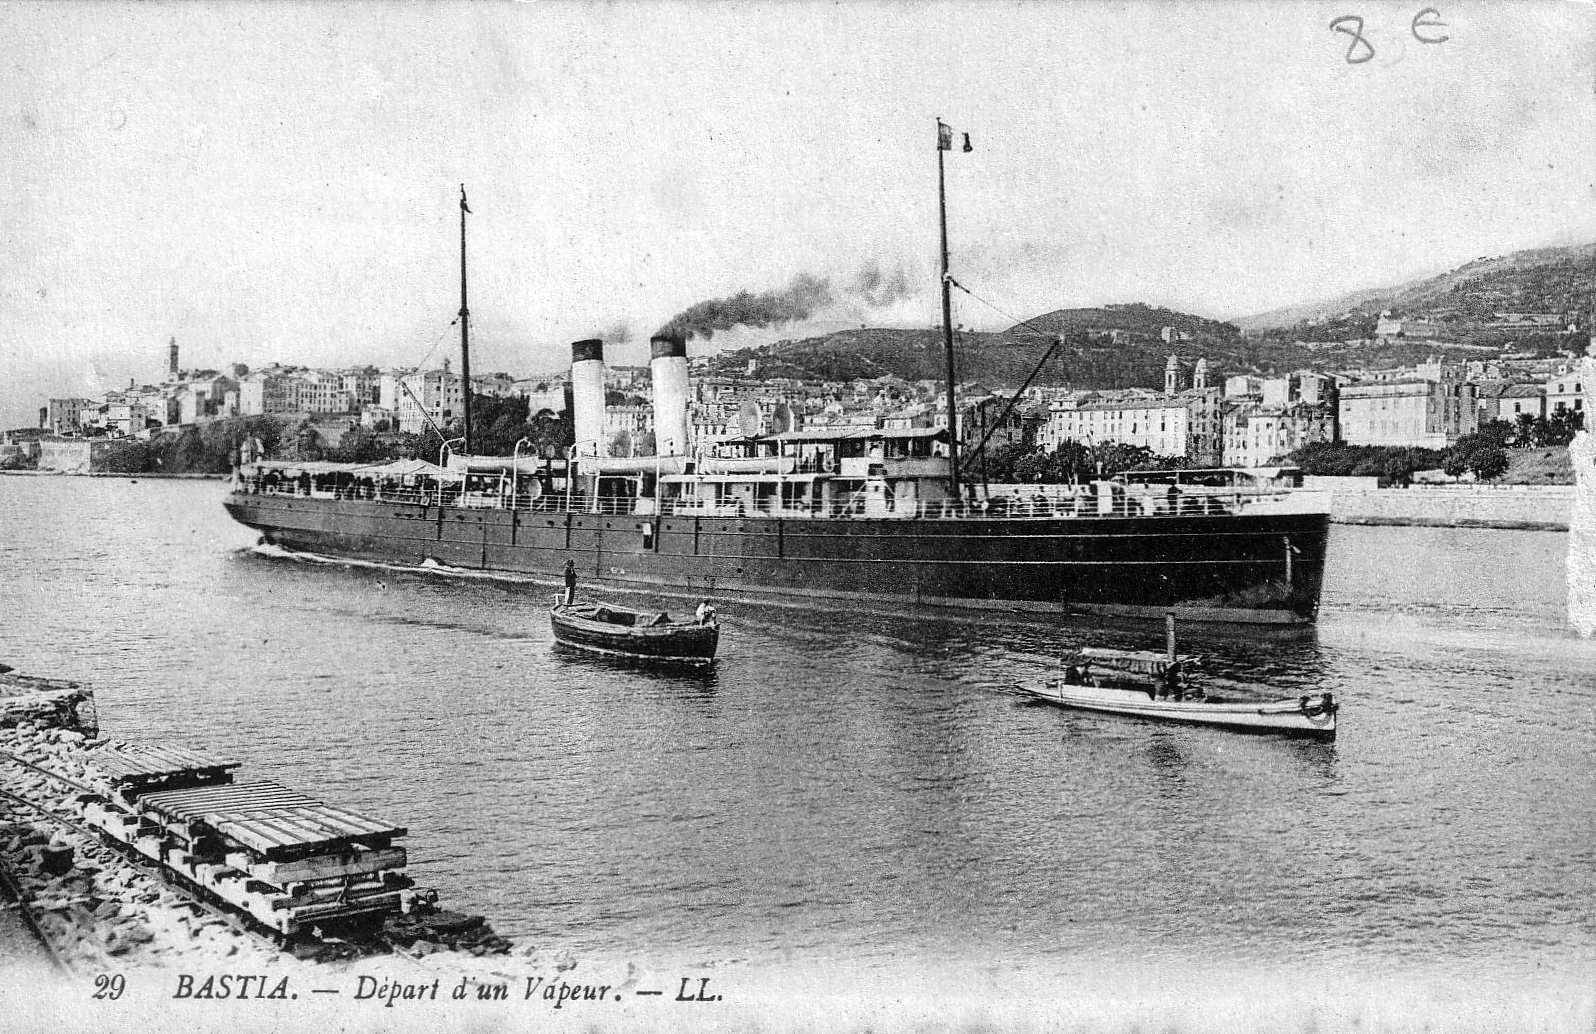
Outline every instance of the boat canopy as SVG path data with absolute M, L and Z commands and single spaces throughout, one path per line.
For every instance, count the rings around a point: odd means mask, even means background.
M 578 455 L 575 459 L 579 473 L 609 476 L 667 474 L 679 474 L 685 471 L 688 461 L 686 457 L 673 456 L 599 457 Z
M 449 454 L 447 467 L 448 471 L 455 473 L 501 473 L 514 472 L 526 474 L 534 474 L 542 472 L 547 461 L 537 456 L 510 457 L 477 455 L 463 455 Z
M 708 474 L 727 474 L 734 473 L 755 474 L 786 474 L 794 472 L 798 465 L 798 458 L 790 455 L 780 456 L 741 458 L 707 457 L 699 460 L 696 468 L 698 472 Z
M 1161 676 L 1173 667 L 1190 668 L 1200 664 L 1201 656 L 1181 654 L 1171 663 L 1167 653 L 1148 651 L 1136 651 L 1089 647 L 1078 650 L 1073 659 L 1076 664 L 1093 665 L 1129 673 L 1156 676 Z

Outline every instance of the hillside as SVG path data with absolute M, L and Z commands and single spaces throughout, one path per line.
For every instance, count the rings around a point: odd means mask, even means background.
M 1235 325 L 1163 308 L 1147 306 L 1141 302 L 1090 308 L 1059 309 L 1030 319 L 1026 323 L 1050 333 L 1061 333 L 1117 330 L 1155 340 L 1160 340 L 1164 327 L 1171 327 L 1199 342 L 1233 342 L 1239 335 L 1239 330 Z M 1009 333 L 1023 332 L 1026 328 L 1022 324 L 1009 328 Z
M 1354 314 L 1368 319 L 1388 309 L 1398 316 L 1432 316 L 1468 327 L 1499 312 L 1589 314 L 1596 301 L 1596 243 L 1577 246 L 1531 249 L 1500 257 L 1483 257 L 1436 276 L 1387 287 L 1362 290 L 1322 301 L 1258 314 L 1236 321 L 1243 330 L 1251 332 L 1291 329 L 1303 324 L 1318 324 Z
M 1596 245 L 1520 252 L 1503 258 L 1479 259 L 1441 276 L 1394 287 L 1342 296 L 1329 302 L 1252 317 L 1242 323 L 1256 328 L 1271 319 L 1294 318 L 1311 321 L 1242 334 L 1235 324 L 1139 303 L 1052 310 L 1000 332 L 961 332 L 957 339 L 959 381 L 1014 386 L 1025 380 L 1057 334 L 1066 342 L 1036 378 L 1037 385 L 1101 389 L 1162 386 L 1168 354 L 1177 353 L 1188 368 L 1199 357 L 1208 359 L 1214 377 L 1243 372 L 1274 374 L 1307 368 L 1324 371 L 1415 365 L 1436 356 L 1458 362 L 1498 355 L 1505 345 L 1543 351 L 1571 347 L 1572 338 L 1560 325 L 1542 330 L 1507 329 L 1494 313 L 1556 313 L 1577 317 L 1596 291 Z M 721 353 L 710 365 L 719 374 L 741 374 L 755 360 L 760 377 L 834 381 L 890 376 L 908 381 L 940 381 L 943 375 L 942 335 L 939 328 L 857 328 Z M 1405 317 L 1423 317 L 1430 332 L 1409 337 L 1375 337 L 1376 316 L 1387 308 Z M 1164 341 L 1165 327 L 1177 331 L 1174 343 Z
M 1176 350 L 1188 365 L 1201 355 L 1219 370 L 1244 368 L 1251 364 L 1242 351 L 1247 347 L 1234 326 L 1188 314 L 1136 304 L 1100 308 L 1054 310 L 1026 322 L 1049 330 L 1044 336 L 1021 324 L 1004 332 L 960 332 L 956 348 L 959 381 L 1012 386 L 1023 382 L 1051 344 L 1051 334 L 1063 334 L 1067 341 L 1037 377 L 1035 384 L 1090 388 L 1161 387 L 1167 355 Z M 942 335 L 939 328 L 911 329 L 864 328 L 722 353 L 712 361 L 712 369 L 721 374 L 744 373 L 750 360 L 757 361 L 759 377 L 835 381 L 890 376 L 909 381 L 940 381 L 943 375 Z M 1158 336 L 1165 326 L 1173 326 L 1193 337 L 1172 347 Z

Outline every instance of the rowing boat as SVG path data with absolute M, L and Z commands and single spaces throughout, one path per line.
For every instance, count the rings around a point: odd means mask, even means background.
M 550 620 L 555 639 L 562 644 L 592 652 L 652 661 L 695 664 L 713 663 L 718 644 L 719 624 L 712 619 L 705 623 L 673 621 L 665 612 L 634 610 L 601 603 L 585 604 L 567 604 L 560 602 L 550 609 Z

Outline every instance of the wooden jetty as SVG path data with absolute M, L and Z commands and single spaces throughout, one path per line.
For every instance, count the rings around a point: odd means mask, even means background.
M 100 791 L 77 796 L 79 810 L 89 826 L 286 938 L 316 925 L 380 924 L 382 918 L 405 911 L 412 880 L 402 872 L 407 853 L 393 843 L 408 830 L 319 800 L 269 780 L 234 781 L 239 762 L 181 748 L 110 744 L 90 752 L 84 760 Z

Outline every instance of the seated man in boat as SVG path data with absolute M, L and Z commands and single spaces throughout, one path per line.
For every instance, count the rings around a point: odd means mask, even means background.
M 697 624 L 704 625 L 713 624 L 715 621 L 716 612 L 707 598 L 701 601 L 695 612 L 695 620 Z

